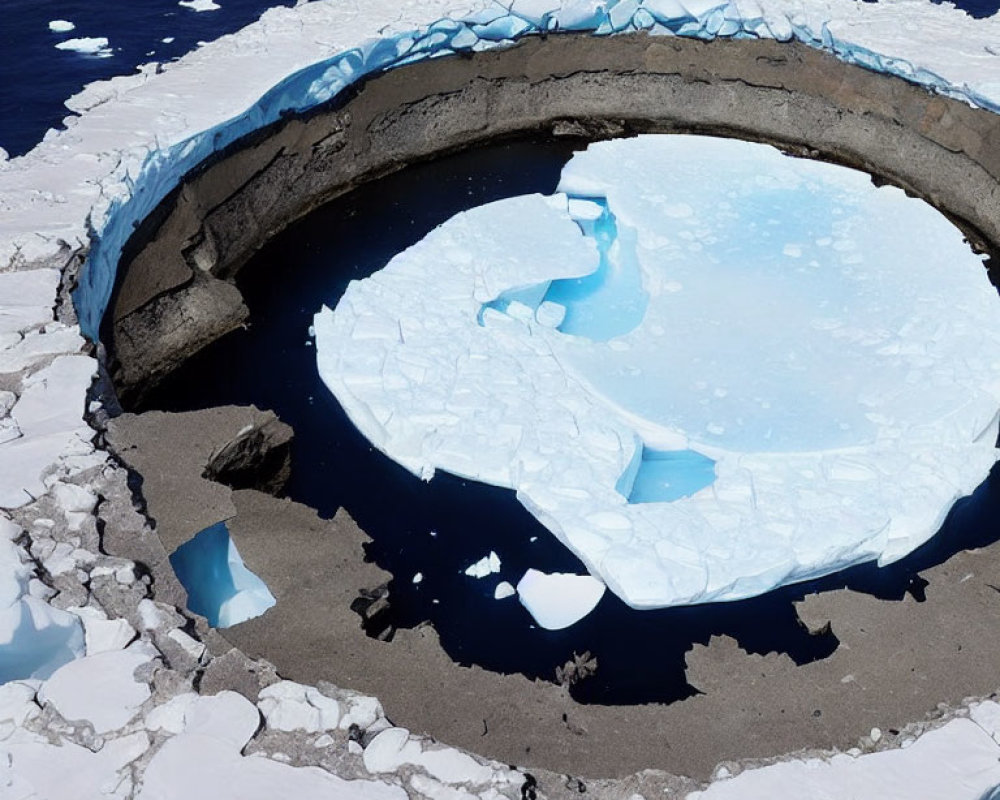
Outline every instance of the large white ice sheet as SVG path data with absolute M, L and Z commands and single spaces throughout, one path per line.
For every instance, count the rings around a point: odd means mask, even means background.
M 548 282 L 596 271 L 593 214 L 574 224 L 565 196 L 513 198 L 459 214 L 366 281 L 352 283 L 335 312 L 324 309 L 316 318 L 319 370 L 354 422 L 376 446 L 417 474 L 429 479 L 435 468 L 517 490 L 520 500 L 626 602 L 639 608 L 741 598 L 871 559 L 890 563 L 933 535 L 954 500 L 981 483 L 995 459 L 996 417 L 1000 402 L 1000 306 L 981 263 L 941 214 L 891 187 L 876 188 L 865 175 L 825 164 L 791 159 L 766 146 L 711 138 L 657 136 L 596 144 L 568 164 L 560 188 L 576 197 L 598 198 L 615 220 L 617 239 L 607 249 L 609 284 L 621 272 L 638 268 L 643 293 L 645 313 L 631 331 L 600 342 L 537 322 L 558 284 Z M 626 501 L 643 448 L 701 453 L 716 461 L 711 486 L 671 502 Z

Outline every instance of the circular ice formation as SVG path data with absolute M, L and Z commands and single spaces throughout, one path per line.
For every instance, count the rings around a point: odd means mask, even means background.
M 458 214 L 365 281 L 352 283 L 335 311 L 323 309 L 316 318 L 319 371 L 355 423 L 380 450 L 426 479 L 438 469 L 517 490 L 520 501 L 624 601 L 639 608 L 742 598 L 872 559 L 889 564 L 931 537 L 955 498 L 974 489 L 994 463 L 1000 388 L 1000 307 L 980 261 L 941 214 L 893 187 L 874 187 L 867 175 L 827 164 L 787 158 L 769 146 L 694 136 L 647 136 L 593 145 L 566 165 L 558 196 L 512 198 Z M 648 457 L 655 463 L 664 453 L 699 454 L 715 461 L 715 480 L 704 489 L 668 502 L 629 502 L 632 483 Z M 612 338 L 601 337 L 603 309 L 617 315 Z

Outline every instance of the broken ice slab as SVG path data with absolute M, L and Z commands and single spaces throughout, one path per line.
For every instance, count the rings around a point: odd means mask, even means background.
M 484 578 L 491 574 L 495 574 L 500 572 L 501 562 L 495 551 L 491 551 L 488 555 L 466 568 L 464 572 L 465 575 L 476 578 Z
M 591 613 L 603 596 L 606 588 L 602 582 L 590 575 L 580 575 L 564 573 L 546 573 L 530 568 L 517 584 L 516 591 L 520 601 L 540 626 L 548 630 L 560 630 L 571 626 Z
M 179 580 L 188 594 L 188 608 L 206 618 L 213 627 L 226 628 L 261 615 L 277 602 L 263 581 L 246 567 L 240 556 L 224 522 L 220 522 L 202 531 L 171 554 L 170 562 Z

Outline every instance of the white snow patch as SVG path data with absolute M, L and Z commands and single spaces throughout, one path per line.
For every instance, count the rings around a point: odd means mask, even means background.
M 585 617 L 597 606 L 605 591 L 605 585 L 593 576 L 562 573 L 546 573 L 530 568 L 520 580 L 516 588 L 519 600 L 541 627 L 550 630 L 559 630 L 569 627 Z
M 259 723 L 258 711 L 253 704 L 234 692 L 224 692 L 217 696 L 198 698 L 187 712 L 187 724 L 184 732 L 166 741 L 147 766 L 138 800 L 166 800 L 183 796 L 186 800 L 216 800 L 221 797 L 238 797 L 242 800 L 271 800 L 276 797 L 329 798 L 336 800 L 406 800 L 406 793 L 402 788 L 375 781 L 358 780 L 348 781 L 316 767 L 296 768 L 269 758 L 242 757 L 239 750 L 249 741 Z
M 366 769 L 373 774 L 393 772 L 403 765 L 408 764 L 421 767 L 436 779 L 445 783 L 469 783 L 480 784 L 489 782 L 493 771 L 466 754 L 451 748 L 423 749 L 418 741 L 411 738 L 408 729 L 393 727 L 380 732 L 364 749 L 363 760 Z
M 65 20 L 57 19 L 58 20 L 53 20 L 48 23 L 48 27 L 51 32 L 60 33 L 68 32 L 74 30 L 76 26 L 73 22 Z
M 96 362 L 89 357 L 69 355 L 58 357 L 48 366 L 23 381 L 24 390 L 11 411 L 11 415 L 22 434 L 20 438 L 0 444 L 0 508 L 18 508 L 45 493 L 42 473 L 62 456 L 85 454 L 94 451 L 89 439 L 95 434 L 83 420 L 85 394 L 96 368 Z
M 258 705 L 270 728 L 283 731 L 301 730 L 314 733 L 338 728 L 341 717 L 340 705 L 335 699 L 325 696 L 315 688 L 285 680 L 268 686 L 260 692 Z
M 857 756 L 838 754 L 828 759 L 812 758 L 785 761 L 756 769 L 749 769 L 732 778 L 715 783 L 705 790 L 689 794 L 687 800 L 770 800 L 782 796 L 807 797 L 811 800 L 842 800 L 846 798 L 875 798 L 893 800 L 969 798 L 973 800 L 1000 783 L 1000 750 L 987 733 L 969 719 L 954 719 L 942 727 L 923 734 L 910 747 Z
M 38 694 L 39 702 L 50 703 L 66 719 L 72 721 L 90 721 L 96 733 L 105 733 L 122 727 L 131 720 L 151 693 L 148 684 L 135 680 L 134 671 L 159 655 L 148 642 L 137 642 L 126 649 L 90 655 L 68 663 L 55 672 L 40 689 Z

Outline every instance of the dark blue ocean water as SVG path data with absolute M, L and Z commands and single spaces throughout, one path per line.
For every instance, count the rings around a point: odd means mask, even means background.
M 68 113 L 62 103 L 88 83 L 134 72 L 138 64 L 176 59 L 196 47 L 198 41 L 210 41 L 254 22 L 269 6 L 294 5 L 294 0 L 221 0 L 219 11 L 197 12 L 177 4 L 177 0 L 1 0 L 0 5 L 0 144 L 12 157 L 22 154 L 35 145 L 49 128 L 60 128 L 62 120 Z M 57 43 L 75 37 L 107 37 L 113 54 L 106 58 L 55 49 Z M 77 28 L 70 33 L 51 33 L 47 23 L 56 19 L 72 21 Z M 174 41 L 164 44 L 163 39 L 172 37 Z
M 38 142 L 48 128 L 59 128 L 67 112 L 62 103 L 87 83 L 133 72 L 138 64 L 175 59 L 194 48 L 199 41 L 209 41 L 241 28 L 258 18 L 269 7 L 294 4 L 294 0 L 219 0 L 220 10 L 200 13 L 178 5 L 176 0 L 1 0 L 0 5 L 0 144 L 12 157 L 24 153 Z M 104 58 L 57 50 L 53 45 L 72 37 L 108 37 L 113 55 Z M 1000 0 L 958 0 L 955 4 L 977 18 L 994 15 L 1000 7 Z M 59 18 L 76 24 L 74 32 L 60 34 L 49 32 L 48 22 Z M 175 40 L 166 44 L 162 40 L 171 36 Z

